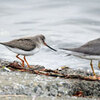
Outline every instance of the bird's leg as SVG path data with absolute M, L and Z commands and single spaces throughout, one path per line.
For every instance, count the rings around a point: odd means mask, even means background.
M 30 68 L 31 68 L 26 59 L 24 55 L 24 59 L 29 69 Z
M 98 61 L 98 67 L 100 70 L 100 61 Z
M 19 54 L 15 56 L 20 60 L 21 60 L 23 68 L 24 66 L 24 60 L 23 60 L 19 57 Z
M 92 61 L 91 59 L 90 64 L 91 68 L 93 72 L 93 75 L 96 76 L 96 74 L 95 74 L 92 62 Z

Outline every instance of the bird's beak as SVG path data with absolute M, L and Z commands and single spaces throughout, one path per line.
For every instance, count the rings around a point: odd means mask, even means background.
M 44 42 L 43 42 L 45 46 L 46 46 L 52 50 L 56 51 L 58 51 L 54 49 L 48 45 Z

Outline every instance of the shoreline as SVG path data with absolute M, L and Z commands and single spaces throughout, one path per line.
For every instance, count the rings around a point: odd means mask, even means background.
M 21 95 L 22 96 L 21 98 L 25 97 L 26 99 L 24 100 L 32 100 L 33 96 L 35 99 L 36 100 L 42 100 L 42 99 L 46 100 L 45 98 L 52 100 L 51 98 L 54 98 L 54 100 L 58 100 L 62 99 L 63 100 L 67 100 L 67 98 L 71 100 L 75 100 L 76 97 L 77 99 L 78 100 L 87 100 L 88 97 L 88 100 L 92 99 L 99 100 L 98 98 L 100 98 L 100 81 L 89 81 L 77 79 L 63 79 L 58 77 L 54 77 L 42 75 L 32 74 L 26 72 L 8 71 L 5 69 L 0 69 L 0 98 L 4 98 L 3 95 L 5 95 L 10 98 L 17 98 Z M 61 74 L 62 73 L 70 75 L 70 74 L 77 75 L 75 74 L 86 76 L 88 76 L 92 74 L 84 71 L 78 70 L 74 70 L 66 67 L 64 70 L 61 70 Z M 11 62 L 0 60 L 0 65 L 2 66 L 6 66 Z M 79 91 L 79 95 L 78 93 Z M 21 100 L 20 98 L 19 100 Z M 80 95 L 82 96 L 79 96 Z

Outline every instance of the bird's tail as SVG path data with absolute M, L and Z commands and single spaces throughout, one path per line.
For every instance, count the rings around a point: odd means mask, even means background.
M 68 48 L 58 48 L 64 50 L 72 51 L 72 49 Z
M 58 48 L 64 53 L 68 55 L 66 56 L 71 56 L 72 54 L 72 50 L 69 48 Z
M 4 43 L 2 42 L 0 42 L 1 45 L 4 45 Z

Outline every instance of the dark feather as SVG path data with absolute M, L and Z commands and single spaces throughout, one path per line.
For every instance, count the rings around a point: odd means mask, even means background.
M 93 40 L 85 44 L 78 48 L 66 49 L 68 48 L 61 48 L 64 50 L 72 51 L 86 54 L 91 55 L 100 55 L 100 38 Z
M 26 51 L 30 51 L 34 49 L 35 49 L 36 45 L 34 42 L 33 43 L 31 39 L 17 39 L 9 42 L 1 43 L 2 44 L 6 46 L 10 46 L 9 47 L 21 49 Z

